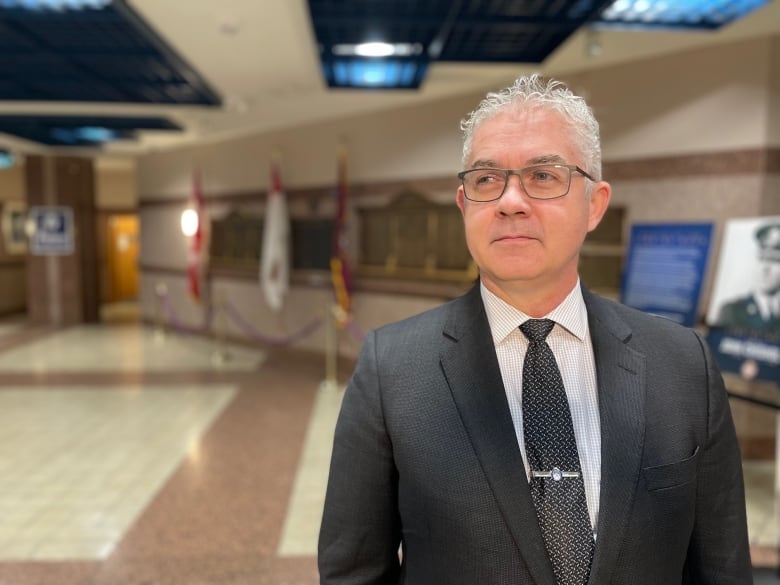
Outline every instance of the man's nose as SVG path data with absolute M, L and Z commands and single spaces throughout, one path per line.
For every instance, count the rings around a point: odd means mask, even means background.
M 531 199 L 526 192 L 518 175 L 509 175 L 506 186 L 502 195 L 498 202 L 497 211 L 504 214 L 523 213 L 527 212 Z

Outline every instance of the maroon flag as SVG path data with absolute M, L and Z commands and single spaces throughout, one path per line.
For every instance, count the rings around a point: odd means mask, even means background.
M 197 219 L 197 226 L 194 233 L 191 237 L 188 258 L 188 278 L 189 292 L 194 299 L 199 302 L 201 299 L 201 279 L 202 259 L 204 210 L 203 197 L 199 170 L 195 170 L 193 176 L 193 204 Z
M 349 246 L 346 221 L 347 195 L 347 168 L 346 149 L 342 146 L 339 150 L 338 168 L 337 207 L 332 239 L 331 262 L 330 262 L 332 282 L 335 298 L 340 310 L 339 323 L 342 327 L 347 319 L 350 312 L 352 287 L 348 252 Z

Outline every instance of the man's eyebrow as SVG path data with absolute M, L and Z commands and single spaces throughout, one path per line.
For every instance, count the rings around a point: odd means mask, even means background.
M 542 164 L 564 164 L 567 162 L 564 158 L 559 155 L 553 154 L 547 154 L 532 158 L 527 161 L 529 165 Z
M 564 158 L 556 154 L 544 154 L 527 160 L 523 166 L 529 166 L 541 164 L 565 164 L 568 162 Z M 502 168 L 495 160 L 489 159 L 477 159 L 470 166 L 470 168 L 496 168 L 494 169 Z
M 470 168 L 500 168 L 497 162 L 491 159 L 480 159 L 473 162 L 470 166 Z

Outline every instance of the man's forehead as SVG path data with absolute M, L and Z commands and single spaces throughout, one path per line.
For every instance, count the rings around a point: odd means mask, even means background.
M 769 223 L 760 227 L 755 233 L 756 240 L 759 247 L 759 258 L 766 261 L 780 262 L 780 223 Z

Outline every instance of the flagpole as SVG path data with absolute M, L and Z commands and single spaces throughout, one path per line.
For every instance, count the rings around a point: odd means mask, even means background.
M 351 298 L 351 283 L 348 256 L 349 256 L 346 227 L 347 205 L 347 168 L 346 145 L 342 140 L 338 150 L 337 181 L 337 198 L 331 246 L 331 257 L 330 261 L 331 279 L 335 302 L 328 308 L 326 324 L 326 379 L 324 385 L 328 387 L 337 387 L 338 383 L 337 379 L 338 355 L 341 329 L 345 327 L 350 317 Z
M 337 365 L 338 357 L 338 332 L 336 324 L 336 313 L 338 309 L 338 305 L 329 304 L 326 309 L 325 330 L 325 378 L 321 384 L 321 389 L 325 391 L 334 391 L 338 389 Z

